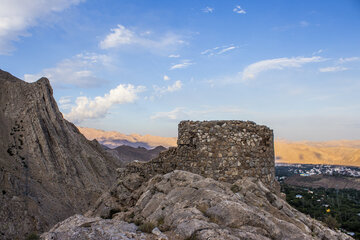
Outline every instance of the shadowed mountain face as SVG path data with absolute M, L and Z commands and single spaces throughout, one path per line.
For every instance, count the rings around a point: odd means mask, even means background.
M 105 150 L 113 154 L 113 156 L 120 160 L 121 162 L 126 163 L 136 160 L 141 161 L 148 161 L 158 156 L 160 152 L 161 152 L 167 149 L 166 148 L 161 146 L 159 146 L 153 149 L 149 150 L 145 148 L 141 147 L 136 148 L 129 146 L 123 145 L 113 149 L 109 149 Z
M 97 141 L 90 141 L 85 138 L 72 123 L 65 120 L 60 112 L 54 99 L 52 89 L 47 78 L 42 78 L 34 83 L 27 83 L 0 69 L 0 200 L 0 239 L 23 239 L 29 232 L 46 230 L 54 224 L 75 213 L 81 213 L 98 198 L 102 190 L 107 188 L 115 178 L 115 170 L 119 165 L 118 161 L 104 151 Z

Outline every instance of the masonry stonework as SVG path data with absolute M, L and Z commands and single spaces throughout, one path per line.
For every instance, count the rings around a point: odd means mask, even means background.
M 265 126 L 258 125 L 250 121 L 183 121 L 179 123 L 178 132 L 178 147 L 169 148 L 169 150 L 160 153 L 158 157 L 146 163 L 136 162 L 128 164 L 126 168 L 122 170 L 123 174 L 136 173 L 140 173 L 144 178 L 149 178 L 157 174 L 162 174 L 170 172 L 174 170 L 185 170 L 221 181 L 232 183 L 243 177 L 253 177 L 259 179 L 268 186 L 273 187 L 275 180 L 273 131 Z

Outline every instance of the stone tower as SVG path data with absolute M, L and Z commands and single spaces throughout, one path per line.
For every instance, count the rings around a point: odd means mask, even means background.
M 160 153 L 158 157 L 146 163 L 136 162 L 131 163 L 123 170 L 123 174 L 140 172 L 143 177 L 148 178 L 156 174 L 162 174 L 170 172 L 174 170 L 183 170 L 188 171 L 218 180 L 232 183 L 243 177 L 253 177 L 260 180 L 269 187 L 274 187 L 275 179 L 275 169 L 273 135 L 273 131 L 265 126 L 258 125 L 253 122 L 247 121 L 183 121 L 179 123 L 178 132 L 178 147 L 170 149 Z

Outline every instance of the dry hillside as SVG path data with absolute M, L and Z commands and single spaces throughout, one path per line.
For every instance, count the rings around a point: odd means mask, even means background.
M 347 140 L 343 140 L 339 141 L 317 142 L 299 142 L 277 141 L 275 143 L 275 153 L 277 162 L 286 163 L 316 164 L 346 165 L 351 166 L 360 166 L 360 141 L 358 140 L 351 141 Z

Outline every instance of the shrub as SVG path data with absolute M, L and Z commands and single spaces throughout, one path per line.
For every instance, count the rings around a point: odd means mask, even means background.
M 241 189 L 236 185 L 232 185 L 230 189 L 231 189 L 232 192 L 236 193 L 240 191 Z
M 334 229 L 339 228 L 339 224 L 335 218 L 330 215 L 328 217 L 327 215 L 324 219 L 324 223 L 326 223 L 326 225 L 330 228 Z
M 146 222 L 142 224 L 141 224 L 138 229 L 143 232 L 150 233 L 151 233 L 154 228 L 155 228 L 155 224 L 151 222 Z

